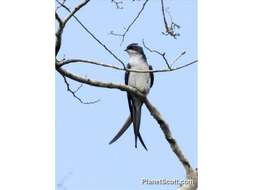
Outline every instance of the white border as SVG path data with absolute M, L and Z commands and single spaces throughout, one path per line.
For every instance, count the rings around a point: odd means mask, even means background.
M 253 80 L 252 37 L 253 32 L 252 23 L 252 5 L 251 1 L 245 1 L 217 0 L 207 1 L 199 0 L 198 18 L 199 22 L 199 76 L 198 80 L 199 84 L 199 143 L 199 189 L 204 190 L 225 189 L 223 190 L 240 189 L 252 189 L 252 155 L 253 101 Z
M 15 190 L 19 189 L 30 190 L 54 190 L 54 88 L 54 5 L 54 1 L 45 1 L 23 0 L 21 1 L 7 1 L 1 2 L 1 7 L 0 16 L 1 22 L 0 38 L 1 48 L 0 53 L 1 55 L 0 94 L 0 189 L 5 190 Z

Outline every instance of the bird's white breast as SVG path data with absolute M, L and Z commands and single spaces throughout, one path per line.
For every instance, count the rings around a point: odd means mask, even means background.
M 144 73 L 130 72 L 129 74 L 128 85 L 132 86 L 145 93 L 147 93 L 149 92 L 151 79 L 150 78 L 150 73 Z M 138 56 L 130 56 L 129 63 L 131 65 L 131 69 L 138 70 L 149 70 L 149 67 L 145 60 L 142 57 Z

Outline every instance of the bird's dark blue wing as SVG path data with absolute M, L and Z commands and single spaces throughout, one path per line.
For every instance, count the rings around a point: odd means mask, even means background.
M 152 72 L 150 74 L 151 82 L 150 89 L 153 85 L 154 81 L 154 73 Z M 151 65 L 149 65 L 149 70 L 153 70 L 153 69 Z
M 128 85 L 129 71 L 126 71 L 125 74 L 125 84 Z M 127 69 L 131 69 L 131 68 L 130 64 L 127 64 Z
M 128 103 L 130 112 L 131 114 L 132 119 L 133 117 L 133 109 L 132 98 L 130 94 L 130 93 L 127 92 Z M 129 71 L 126 71 L 125 74 L 125 84 L 128 85 L 129 73 Z M 131 68 L 130 64 L 127 64 L 127 69 L 131 69 Z

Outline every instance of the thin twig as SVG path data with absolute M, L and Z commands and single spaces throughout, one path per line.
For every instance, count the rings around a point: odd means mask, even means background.
M 184 55 L 185 55 L 186 51 L 183 51 L 171 64 L 171 66 L 175 63 Z
M 178 70 L 189 66 L 193 64 L 198 62 L 198 60 L 195 60 L 185 65 L 179 66 L 175 68 L 172 69 L 172 71 Z
M 74 91 L 72 92 L 77 93 L 83 86 L 83 84 L 82 84 Z
M 148 51 L 159 54 L 161 57 L 162 55 L 162 57 L 166 64 L 170 71 L 171 69 L 172 71 L 171 67 L 168 62 L 165 56 L 166 53 L 164 52 L 162 53 L 156 50 L 151 49 L 148 47 L 146 45 L 144 41 L 144 39 L 142 40 L 143 44 L 143 45 Z
M 128 70 L 126 69 L 112 65 L 106 64 L 99 62 L 90 60 L 76 59 L 67 59 L 69 60 L 65 60 L 57 62 L 56 65 L 57 67 L 61 67 L 68 64 L 73 63 L 87 63 L 100 66 L 105 67 L 112 68 L 118 70 L 124 71 Z
M 161 32 L 165 35 L 170 35 L 175 39 L 177 39 L 175 38 L 181 34 L 175 32 L 176 27 L 177 28 L 180 28 L 180 26 L 173 22 L 172 17 L 169 13 L 169 15 L 171 20 L 171 24 L 170 26 L 168 25 L 165 13 L 164 2 L 164 0 L 161 0 L 162 14 L 165 28 L 165 32 Z
M 81 103 L 84 104 L 92 104 L 96 103 L 100 101 L 100 99 L 93 101 L 88 102 L 84 102 L 81 98 L 79 98 L 76 94 L 83 85 L 81 84 L 74 92 L 70 87 L 70 85 L 67 80 L 66 76 L 62 75 L 63 78 L 67 88 L 67 92 L 68 90 L 73 96 L 75 98 Z
M 160 51 L 152 49 L 146 46 L 145 41 L 144 43 L 144 38 L 143 40 L 143 46 L 149 51 L 153 53 L 156 53 L 160 55 L 161 57 L 162 55 L 163 60 L 164 60 L 170 71 L 178 70 L 182 68 L 186 67 L 192 64 L 197 62 L 197 60 L 191 62 L 185 65 L 174 68 L 172 68 L 172 65 L 178 61 L 182 56 L 186 54 L 186 51 L 183 51 L 179 56 L 175 58 L 173 62 L 170 65 L 168 62 L 165 56 L 166 53 L 165 52 L 161 53 Z M 163 71 L 159 70 L 159 72 L 167 72 L 163 70 L 165 69 L 161 70 Z
M 117 9 L 123 9 L 123 5 L 122 7 L 123 1 L 111 0 L 111 3 L 114 3 Z
M 168 27 L 169 29 L 168 24 L 166 18 L 164 7 L 164 3 L 163 0 L 161 0 L 162 10 L 163 19 L 166 31 L 168 31 Z
M 115 55 L 111 50 L 96 37 L 89 29 L 85 26 L 84 25 L 73 13 L 71 17 L 74 17 L 75 19 L 88 34 L 94 39 L 108 52 L 119 62 L 120 62 L 124 69 L 125 67 L 126 69 L 124 62 Z M 66 9 L 70 14 L 72 13 L 70 9 L 67 6 L 63 5 L 61 6 Z M 60 5 L 62 3 L 60 2 L 57 0 L 56 0 Z
M 74 14 L 87 4 L 90 0 L 85 0 L 85 1 L 81 3 L 77 6 L 76 6 L 72 12 L 68 9 L 67 9 L 70 14 L 67 16 L 64 22 L 67 23 L 68 21 L 68 19 L 69 21 L 71 17 L 75 15 Z M 65 5 L 64 7 L 66 7 Z
M 56 11 L 62 7 L 62 5 L 58 5 L 60 6 L 57 6 Z M 63 0 L 62 3 L 63 4 L 65 4 L 66 0 Z
M 195 60 L 185 65 L 176 67 L 174 68 L 166 69 L 148 70 L 144 70 L 128 69 L 124 69 L 113 65 L 101 63 L 102 62 L 93 61 L 89 60 L 77 59 L 67 59 L 69 60 L 65 60 L 58 62 L 56 62 L 56 67 L 58 68 L 71 63 L 86 63 L 94 65 L 96 65 L 100 66 L 117 70 L 122 71 L 134 72 L 139 73 L 153 73 L 166 72 L 170 72 L 181 69 L 185 67 L 189 66 L 197 62 L 199 60 Z
M 121 34 L 116 33 L 113 31 L 110 32 L 111 35 L 120 36 L 122 37 L 120 45 L 122 45 L 124 41 L 126 36 L 130 29 L 137 20 L 145 8 L 146 5 L 149 0 L 147 0 L 143 3 L 142 7 L 136 16 L 133 20 L 128 26 L 124 32 L 125 33 Z

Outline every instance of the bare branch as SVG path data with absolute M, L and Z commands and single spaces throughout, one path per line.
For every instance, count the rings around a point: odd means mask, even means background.
M 74 92 L 70 87 L 70 85 L 67 80 L 67 79 L 63 74 L 62 76 L 64 79 L 65 85 L 66 83 L 67 91 L 69 91 L 73 96 L 73 97 L 77 99 L 80 103 L 85 104 L 92 104 L 96 103 L 100 101 L 99 99 L 94 101 L 86 102 L 85 102 L 80 98 L 76 95 L 76 94 L 83 85 L 82 83 Z
M 177 189 L 180 190 L 196 190 L 197 188 L 198 180 L 198 176 L 197 171 L 194 170 L 190 164 L 189 160 L 186 158 L 182 151 L 177 143 L 175 138 L 173 138 L 171 131 L 168 124 L 166 122 L 163 118 L 159 111 L 158 111 L 154 105 L 152 105 L 148 99 L 147 97 L 144 101 L 144 102 L 150 113 L 154 118 L 157 122 L 159 124 L 160 128 L 164 134 L 165 137 L 171 148 L 183 166 L 186 172 L 186 178 L 187 180 L 191 180 L 192 183 L 186 184 Z
M 61 67 L 68 64 L 73 63 L 86 63 L 100 66 L 105 67 L 106 67 L 118 70 L 125 71 L 128 69 L 124 69 L 113 65 L 106 64 L 99 62 L 90 60 L 76 59 L 70 59 L 66 60 L 60 61 L 56 63 L 57 67 Z
M 60 6 L 57 6 L 56 11 L 62 7 L 62 5 L 58 5 Z M 64 5 L 66 1 L 67 0 L 64 0 L 60 3 Z
M 195 60 L 185 65 L 173 68 L 172 69 L 172 65 L 178 61 L 184 54 L 185 56 L 186 51 L 183 51 L 170 65 L 168 62 L 165 56 L 166 53 L 165 52 L 161 53 L 161 52 L 157 50 L 151 49 L 149 47 L 148 48 L 144 42 L 144 38 L 143 40 L 143 46 L 149 51 L 153 53 L 156 53 L 160 55 L 161 57 L 162 55 L 162 57 L 169 69 L 157 70 L 153 71 L 156 72 L 162 72 L 173 71 L 178 70 L 182 68 L 186 67 L 193 64 L 197 62 L 197 60 Z
M 165 69 L 151 70 L 142 70 L 128 69 L 124 69 L 113 65 L 101 63 L 102 62 L 93 61 L 89 60 L 77 59 L 68 59 L 70 60 L 65 60 L 58 62 L 56 62 L 56 67 L 61 67 L 68 64 L 73 63 L 86 63 L 96 65 L 113 69 L 126 72 L 125 71 L 141 73 L 153 73 L 166 72 L 170 72 L 181 69 L 185 67 L 189 66 L 197 62 L 197 60 L 191 62 L 185 65 L 169 69 Z
M 137 20 L 145 8 L 146 5 L 149 0 L 147 0 L 143 3 L 142 7 L 136 16 L 133 20 L 128 26 L 124 32 L 123 34 L 119 34 L 114 32 L 115 31 L 111 31 L 110 34 L 113 35 L 122 37 L 120 45 L 122 45 L 122 44 L 124 41 L 126 36 L 130 29 Z
M 146 106 L 150 112 L 151 114 L 158 123 L 159 124 L 161 129 L 164 134 L 166 139 L 170 145 L 173 151 L 176 155 L 184 167 L 186 171 L 187 174 L 191 172 L 193 170 L 190 164 L 190 163 L 186 158 L 180 149 L 176 141 L 172 136 L 172 134 L 170 130 L 169 126 L 166 122 L 162 117 L 159 111 L 151 104 L 147 98 L 146 98 L 144 102 Z
M 66 70 L 61 67 L 56 67 L 56 69 L 60 74 L 73 80 L 81 83 L 90 85 L 91 86 L 106 88 L 113 89 L 118 89 L 122 91 L 126 91 L 130 92 L 135 95 L 141 98 L 145 98 L 145 95 L 143 94 L 137 89 L 133 87 L 126 85 L 122 84 L 118 84 L 109 82 L 105 82 L 96 80 L 92 80 L 92 79 L 86 77 L 82 77 L 74 74 Z
M 163 19 L 166 31 L 168 30 L 168 24 L 166 18 L 164 7 L 164 3 L 163 0 L 161 0 L 162 9 Z
M 70 10 L 67 12 L 71 12 L 71 10 L 65 5 L 65 1 L 61 2 L 58 0 L 55 1 L 60 5 L 58 6 L 65 8 L 66 10 Z
M 185 65 L 179 66 L 175 68 L 172 69 L 172 71 L 178 70 L 189 66 L 193 64 L 198 62 L 198 60 L 195 60 Z
M 171 66 L 175 63 L 184 55 L 185 55 L 186 51 L 183 51 L 171 64 Z
M 165 28 L 165 32 L 162 33 L 165 35 L 170 35 L 175 39 L 177 39 L 175 38 L 181 34 L 175 32 L 176 27 L 177 28 L 180 28 L 180 26 L 173 22 L 172 18 L 169 12 L 169 15 L 171 20 L 171 24 L 170 26 L 168 25 L 165 13 L 164 2 L 164 0 L 161 0 L 162 14 Z
M 143 42 L 143 46 L 149 51 L 153 53 L 156 53 L 160 55 L 160 57 L 161 55 L 166 64 L 169 70 L 172 70 L 171 67 L 168 62 L 165 56 L 166 53 L 164 52 L 162 53 L 156 50 L 151 49 L 148 47 L 146 45 L 144 41 L 144 39 L 141 41 Z
M 57 31 L 55 35 L 56 35 L 55 50 L 55 55 L 57 55 L 59 51 L 61 46 L 62 36 L 63 31 L 64 27 L 63 21 L 62 20 L 58 14 L 59 13 L 55 12 L 55 16 L 57 21 L 58 21 L 59 25 Z
M 77 93 L 83 86 L 83 84 L 81 84 L 77 89 L 72 92 Z
M 115 55 L 111 50 L 96 37 L 82 22 L 73 14 L 72 15 L 72 17 L 75 18 L 75 19 L 88 34 L 94 39 L 108 52 L 124 67 L 122 68 L 126 68 L 124 62 Z M 71 12 L 69 8 L 64 5 L 62 5 L 64 9 L 65 8 L 70 14 L 73 13 L 74 12 L 75 14 L 74 10 L 73 12 Z M 60 5 L 62 3 L 60 2 L 57 0 L 56 0 Z
M 121 37 L 123 38 L 123 34 L 115 33 L 112 29 L 109 34 L 112 35 L 116 36 Z M 120 43 L 120 45 L 121 45 L 121 44 Z
M 63 23 L 63 22 L 57 12 L 55 12 L 55 16 L 57 21 L 58 21 L 59 25 L 62 25 Z
M 90 0 L 86 0 L 84 1 L 74 8 L 75 9 L 71 12 L 70 13 L 66 18 L 64 21 L 64 25 L 65 24 L 69 21 L 72 16 L 74 16 L 74 14 L 87 4 Z M 71 11 L 69 9 L 66 10 Z
M 111 0 L 111 3 L 114 3 L 117 9 L 123 9 L 123 5 L 122 7 L 123 1 Z

